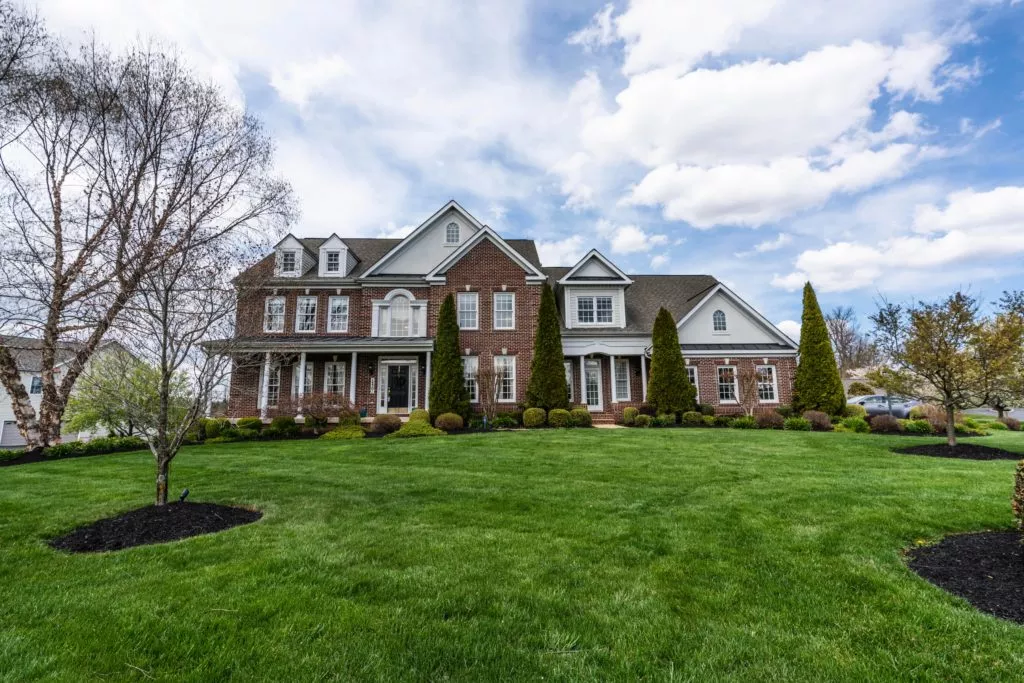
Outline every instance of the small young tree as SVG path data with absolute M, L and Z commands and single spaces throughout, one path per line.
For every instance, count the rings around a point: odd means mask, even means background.
M 830 415 L 841 414 L 845 407 L 845 393 L 825 321 L 812 286 L 808 281 L 804 288 L 799 360 L 794 383 L 793 407 L 798 414 L 811 410 L 820 411 Z
M 984 404 L 997 411 L 999 418 L 1003 418 L 1007 411 L 1024 402 L 1024 318 L 1010 309 L 980 323 L 975 343 L 975 351 L 979 365 L 982 399 Z
M 753 416 L 755 409 L 759 402 L 758 395 L 758 373 L 756 369 L 753 365 L 741 365 L 738 370 L 737 374 L 738 390 L 739 394 L 738 401 L 746 416 Z
M 485 365 L 481 362 L 478 366 L 477 379 L 480 406 L 489 426 L 492 425 L 498 413 L 498 403 L 497 399 L 502 375 L 494 369 L 493 363 Z
M 118 348 L 97 354 L 79 380 L 69 400 L 66 415 L 68 429 L 72 431 L 95 431 L 101 427 L 118 436 L 132 436 L 135 430 L 131 413 L 124 406 L 144 403 L 151 396 L 130 394 L 139 389 L 153 389 L 133 376 L 144 364 L 122 348 Z M 121 400 L 111 400 L 114 396 Z
M 464 372 L 459 343 L 459 330 L 454 296 L 450 293 L 444 300 L 439 311 L 431 371 L 431 385 L 429 394 L 430 410 L 432 419 L 443 413 L 454 413 L 468 419 L 469 411 L 469 396 L 465 386 Z
M 976 347 L 981 327 L 978 320 L 978 301 L 959 290 L 941 303 L 920 302 L 915 306 L 901 306 L 885 302 L 871 318 L 875 328 L 874 337 L 887 366 L 872 374 L 872 381 L 890 393 L 913 397 L 942 405 L 946 412 L 947 439 L 951 447 L 956 446 L 955 411 L 979 406 L 984 403 L 983 375 Z
M 547 411 L 557 408 L 567 409 L 570 407 L 564 369 L 564 358 L 555 295 L 549 284 L 545 281 L 542 290 L 530 377 L 526 394 L 527 407 L 539 407 Z
M 696 389 L 689 381 L 679 343 L 677 328 L 672 316 L 665 308 L 661 308 L 656 317 L 652 333 L 652 342 L 653 346 L 650 376 L 648 384 L 648 402 L 658 414 L 693 410 L 696 406 Z

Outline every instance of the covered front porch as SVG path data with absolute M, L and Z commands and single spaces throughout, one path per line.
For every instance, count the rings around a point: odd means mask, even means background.
M 615 421 L 627 406 L 638 406 L 646 400 L 648 370 L 647 345 L 631 340 L 610 339 L 604 340 L 569 338 L 563 338 L 564 364 L 571 402 L 575 405 L 583 405 L 593 414 L 595 421 Z

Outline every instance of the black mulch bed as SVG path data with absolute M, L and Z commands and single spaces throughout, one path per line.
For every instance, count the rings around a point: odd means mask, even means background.
M 49 541 L 50 546 L 58 550 L 77 553 L 113 551 L 141 545 L 162 543 L 225 530 L 233 527 L 255 522 L 263 516 L 261 512 L 242 508 L 206 503 L 175 502 L 164 506 L 149 506 L 133 510 L 114 517 L 100 520 L 78 528 L 66 535 Z
M 965 599 L 980 610 L 1005 619 L 1024 624 L 1024 549 L 1021 532 L 982 532 L 950 536 L 935 545 L 913 549 L 909 553 L 909 567 L 923 578 L 943 589 Z
M 997 448 L 969 443 L 960 443 L 956 446 L 951 448 L 947 443 L 932 443 L 894 449 L 894 452 L 903 454 L 971 460 L 1024 460 L 1024 453 L 1016 453 Z

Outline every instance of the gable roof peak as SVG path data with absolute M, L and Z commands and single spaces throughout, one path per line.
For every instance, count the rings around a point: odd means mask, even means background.
M 569 284 L 574 281 L 581 282 L 608 284 L 632 284 L 633 280 L 611 261 L 595 248 L 593 248 L 559 280 L 558 284 Z M 579 275 L 581 270 L 592 261 L 598 261 L 610 275 L 607 277 L 586 277 Z

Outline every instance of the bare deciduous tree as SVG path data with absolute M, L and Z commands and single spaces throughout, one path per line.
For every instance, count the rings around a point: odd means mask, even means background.
M 848 306 L 837 306 L 825 316 L 825 320 L 831 342 L 835 353 L 841 376 L 845 379 L 852 370 L 874 364 L 877 354 L 875 348 L 868 337 L 861 333 L 854 309 Z
M 489 425 L 493 425 L 494 420 L 498 413 L 498 396 L 503 374 L 495 370 L 493 360 L 490 364 L 484 365 L 482 357 L 479 357 L 476 377 L 477 381 L 479 401 L 482 411 Z
M 738 392 L 737 400 L 745 415 L 752 416 L 759 402 L 758 395 L 758 373 L 756 369 L 753 365 L 741 365 L 737 372 Z

